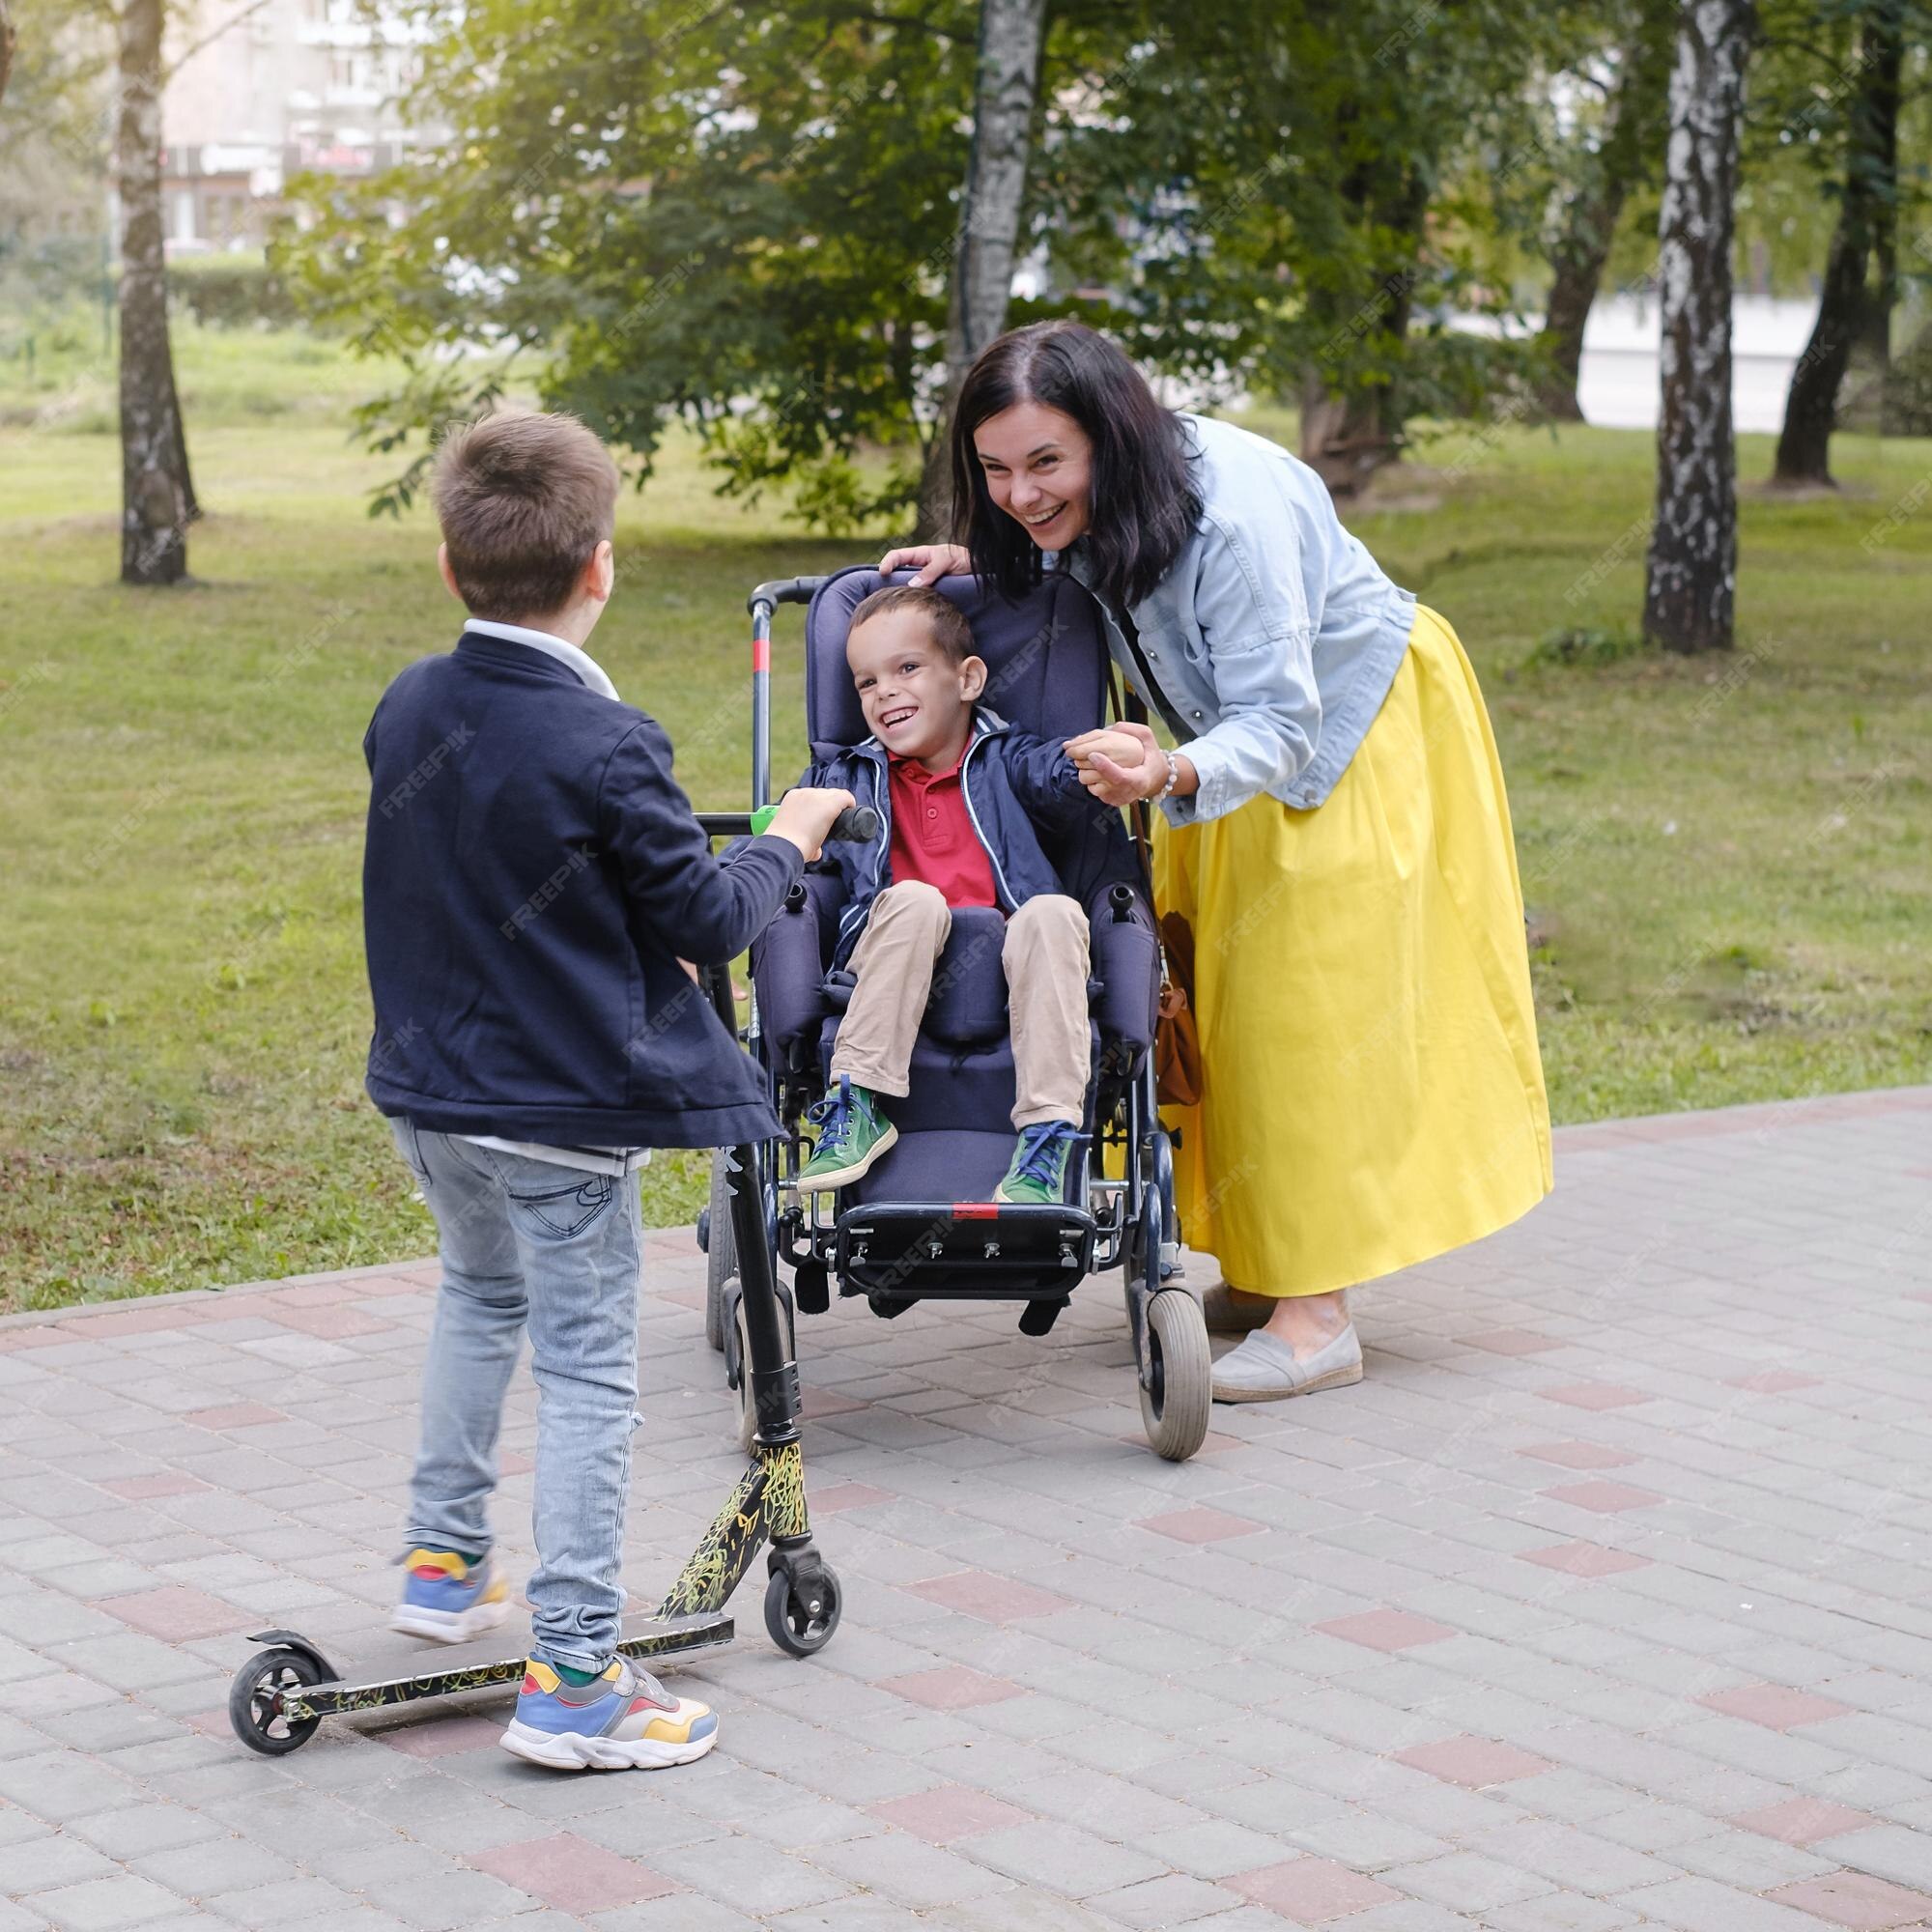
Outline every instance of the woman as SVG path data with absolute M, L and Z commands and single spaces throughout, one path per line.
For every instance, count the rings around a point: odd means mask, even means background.
M 1092 588 L 1107 614 L 1113 657 L 1177 741 L 1169 753 L 1142 726 L 1139 762 L 1118 765 L 1084 736 L 1067 742 L 1087 785 L 1109 806 L 1158 801 L 1155 897 L 1194 929 L 1193 1002 L 1202 1042 L 1202 1101 L 1173 1114 L 1182 1235 L 1221 1263 L 1223 1282 L 1204 1295 L 1210 1327 L 1245 1338 L 1215 1365 L 1215 1399 L 1263 1402 L 1360 1380 L 1361 1354 L 1345 1290 L 1483 1236 L 1525 1213 L 1552 1185 L 1548 1110 L 1536 1039 L 1520 887 L 1501 770 L 1474 674 L 1450 625 L 1392 583 L 1340 522 L 1317 474 L 1278 446 L 1227 424 L 1162 409 L 1120 348 L 1081 324 L 1060 321 L 1014 330 L 988 347 L 967 375 L 953 418 L 952 456 L 959 542 L 896 549 L 880 568 L 915 568 L 921 582 L 970 570 L 1015 595 L 1051 561 Z

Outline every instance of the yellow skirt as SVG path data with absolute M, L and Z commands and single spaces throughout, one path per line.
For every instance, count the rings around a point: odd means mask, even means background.
M 1420 606 L 1403 663 L 1374 724 L 1325 804 L 1303 812 L 1264 795 L 1222 818 L 1177 830 L 1158 824 L 1153 864 L 1160 910 L 1181 912 L 1195 931 L 1194 1000 L 1202 1044 L 1202 1103 L 1164 1114 L 1180 1131 L 1176 1181 L 1183 1240 L 1216 1257 L 1231 1286 L 1274 1297 L 1323 1293 L 1373 1279 L 1480 1238 L 1521 1216 L 1552 1187 L 1549 1122 L 1536 1034 L 1520 889 L 1503 777 L 1476 676 L 1451 626 Z

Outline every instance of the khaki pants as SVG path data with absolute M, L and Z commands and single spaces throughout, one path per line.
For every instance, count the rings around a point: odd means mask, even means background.
M 1007 923 L 1002 950 L 1016 1075 L 1015 1129 L 1049 1121 L 1081 1122 L 1090 1069 L 1088 918 L 1075 899 L 1058 894 L 1030 898 Z M 876 896 L 850 964 L 857 982 L 836 1037 L 830 1071 L 883 1095 L 902 1097 L 908 1094 L 910 1054 L 931 992 L 935 965 L 951 931 L 951 911 L 939 890 L 921 880 L 889 886 Z

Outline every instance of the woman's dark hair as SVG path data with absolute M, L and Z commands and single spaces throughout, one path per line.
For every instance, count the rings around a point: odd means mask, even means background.
M 1185 429 L 1176 414 L 1158 404 L 1136 366 L 1113 341 L 1079 322 L 1062 319 L 1027 326 L 1001 336 L 979 356 L 963 382 L 955 409 L 952 439 L 953 512 L 958 540 L 970 550 L 975 573 L 1013 599 L 1041 579 L 1040 553 L 1018 521 L 993 504 L 977 453 L 973 435 L 982 421 L 1029 400 L 1060 411 L 1078 423 L 1092 443 L 1088 533 L 1093 587 L 1116 611 L 1143 601 L 1171 566 L 1194 530 L 1203 503 L 1189 477 Z

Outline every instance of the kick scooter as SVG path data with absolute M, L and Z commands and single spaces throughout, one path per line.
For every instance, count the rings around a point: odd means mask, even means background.
M 762 1547 L 769 1545 L 763 1619 L 775 1644 L 796 1658 L 813 1655 L 831 1639 L 842 1611 L 838 1581 L 813 1544 L 809 1522 L 799 1425 L 799 1378 L 780 1302 L 756 1148 L 750 1143 L 732 1149 L 729 1186 L 749 1378 L 756 1423 L 748 1467 L 662 1601 L 650 1612 L 625 1618 L 616 1649 L 649 1666 L 730 1642 L 735 1630 L 725 1605 Z M 243 1664 L 231 1685 L 228 1715 L 242 1744 L 274 1756 L 298 1749 L 316 1732 L 322 1719 L 440 1699 L 520 1682 L 526 1654 L 505 1655 L 500 1635 L 461 1646 L 426 1648 L 420 1639 L 398 1636 L 339 1668 L 315 1642 L 289 1629 L 251 1633 L 249 1640 L 268 1645 Z M 701 968 L 699 986 L 727 1029 L 739 1031 L 727 966 Z M 699 823 L 712 837 L 748 837 L 770 820 L 768 806 L 753 814 L 699 813 Z M 867 807 L 842 812 L 830 837 L 868 839 L 878 837 L 879 817 Z

